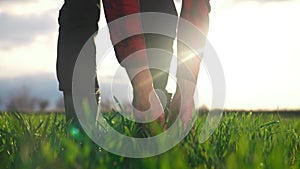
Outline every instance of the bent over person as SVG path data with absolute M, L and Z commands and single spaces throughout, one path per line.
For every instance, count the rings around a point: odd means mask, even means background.
M 59 83 L 59 89 L 63 91 L 64 97 L 66 116 L 66 120 L 72 122 L 71 124 L 79 128 L 80 126 L 74 108 L 72 97 L 72 79 L 74 67 L 78 56 L 83 46 L 88 40 L 98 29 L 98 23 L 100 11 L 98 0 L 66 0 L 59 13 L 59 31 L 57 61 L 57 75 Z M 141 50 L 148 48 L 159 48 L 174 53 L 172 48 L 176 33 L 177 23 L 173 22 L 174 28 L 170 31 L 174 32 L 174 37 L 167 37 L 159 35 L 147 34 L 144 36 L 141 34 L 130 37 L 114 45 L 115 52 L 118 60 L 123 67 L 125 67 L 132 84 L 134 93 L 133 106 L 140 111 L 148 110 L 150 106 L 149 96 L 153 91 L 154 95 L 153 99 L 156 107 L 160 108 L 154 111 L 163 111 L 158 97 L 154 92 L 154 88 L 162 90 L 168 97 L 168 102 L 170 102 L 171 96 L 166 90 L 166 86 L 168 77 L 168 72 L 155 69 L 149 69 L 149 63 L 155 63 L 155 57 L 151 57 L 151 54 Z M 139 0 L 103 0 L 104 11 L 108 23 L 127 15 L 143 12 L 160 12 L 178 16 L 172 0 Z M 183 4 L 181 12 L 181 17 L 193 23 L 205 33 L 207 33 L 208 27 L 208 15 L 210 8 L 208 0 L 183 0 Z M 177 111 L 181 108 L 177 106 L 182 97 L 185 100 L 183 109 L 184 111 L 182 119 L 187 124 L 191 115 L 191 106 L 193 106 L 193 97 L 192 92 L 195 88 L 195 84 L 191 85 L 182 80 L 183 86 L 192 88 L 191 92 L 188 92 L 183 95 L 177 89 L 171 105 L 172 110 Z M 138 19 L 131 22 L 129 28 L 126 23 L 117 27 L 109 27 L 112 42 L 118 42 L 118 33 L 125 31 L 129 32 L 133 29 L 138 29 L 142 33 L 142 26 L 140 20 Z M 184 54 L 187 49 L 178 42 L 178 57 L 188 60 L 187 64 L 193 72 L 193 76 L 197 79 L 199 69 L 200 61 L 198 57 L 194 57 L 186 59 Z M 165 66 L 165 70 L 169 70 L 172 55 L 159 58 Z M 133 58 L 135 65 L 127 64 L 123 62 L 128 56 L 137 51 L 141 51 Z M 93 43 L 90 54 L 96 59 L 96 48 L 94 42 Z M 179 73 L 181 69 L 178 64 L 177 76 L 184 76 L 184 73 Z M 96 92 L 98 89 L 98 84 L 96 79 L 89 79 L 96 82 Z M 182 31 L 179 22 L 178 34 Z M 91 66 L 96 68 L 96 60 Z M 163 116 L 158 119 L 163 122 Z M 199 44 L 200 48 L 205 44 Z M 155 114 L 161 112 L 150 112 Z
M 63 91 L 65 106 L 66 120 L 71 122 L 71 126 L 74 126 L 80 129 L 81 128 L 75 112 L 72 96 L 72 80 L 74 67 L 79 54 L 84 45 L 88 40 L 98 29 L 98 23 L 100 11 L 98 0 L 65 0 L 65 2 L 59 13 L 59 31 L 57 61 L 57 76 L 59 83 L 59 89 Z M 158 97 L 154 91 L 152 78 L 148 66 L 148 60 L 146 52 L 142 50 L 146 48 L 145 43 L 144 36 L 141 34 L 133 36 L 119 42 L 118 42 L 118 35 L 123 32 L 138 31 L 142 32 L 141 20 L 138 19 L 130 21 L 132 22 L 129 28 L 126 23 L 119 23 L 120 25 L 112 27 L 109 27 L 111 39 L 112 41 L 117 43 L 114 47 L 117 58 L 120 63 L 126 70 L 131 80 L 134 93 L 133 105 L 137 110 L 144 111 L 149 109 L 150 105 L 149 97 L 150 93 L 154 93 L 153 97 L 155 107 L 159 108 L 156 113 L 162 113 L 162 108 Z M 103 0 L 104 11 L 108 23 L 127 15 L 138 13 L 140 12 L 139 0 Z M 134 65 L 130 64 L 126 65 L 123 61 L 126 57 L 135 52 L 140 51 L 137 56 L 133 56 Z M 96 59 L 96 48 L 93 40 L 93 43 L 89 48 L 90 52 L 89 53 Z M 96 61 L 91 65 L 96 72 Z M 96 90 L 98 90 L 98 84 L 96 79 Z M 95 79 L 89 79 L 92 81 Z

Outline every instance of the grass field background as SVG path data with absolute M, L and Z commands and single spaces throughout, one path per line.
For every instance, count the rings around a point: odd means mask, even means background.
M 12 113 L 2 112 L 0 116 L 0 169 L 50 169 L 54 168 L 61 169 L 90 169 L 94 168 L 105 169 L 121 169 L 125 168 L 132 169 L 171 169 L 175 168 L 182 169 L 203 169 L 207 168 L 212 169 L 236 169 L 240 168 L 247 169 L 300 169 L 300 118 L 296 116 L 290 117 L 277 114 L 242 112 L 236 112 L 224 113 L 221 121 L 214 133 L 206 142 L 200 144 L 197 139 L 201 131 L 201 127 L 204 122 L 205 116 L 201 114 L 195 124 L 195 129 L 187 135 L 187 137 L 171 150 L 163 154 L 154 157 L 141 159 L 134 159 L 122 157 L 112 154 L 102 149 L 93 143 L 81 133 L 74 133 L 77 138 L 68 136 L 65 129 L 67 126 L 63 113 L 31 114 Z M 106 120 L 115 121 L 115 128 L 129 135 L 133 135 L 135 124 L 128 122 L 119 125 L 117 116 L 112 116 Z

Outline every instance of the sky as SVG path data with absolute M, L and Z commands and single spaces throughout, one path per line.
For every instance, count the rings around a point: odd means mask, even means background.
M 252 109 L 274 109 L 281 108 L 293 109 L 300 108 L 300 80 L 299 76 L 300 70 L 300 50 L 299 46 L 300 32 L 299 34 L 300 26 L 299 20 L 300 12 L 300 0 L 224 0 L 220 1 L 216 0 L 211 0 L 212 10 L 210 14 L 210 28 L 208 39 L 215 49 L 222 64 L 224 71 L 226 83 L 226 99 L 225 108 Z M 58 31 L 58 22 L 57 24 L 58 11 L 63 4 L 63 0 L 0 0 L 0 78 L 15 78 L 42 74 L 47 73 L 55 78 L 56 50 Z M 212 99 L 211 95 L 212 91 L 208 74 L 203 64 L 200 71 L 198 85 L 199 96 L 201 104 L 210 105 Z M 113 76 L 117 68 L 112 66 L 116 61 L 113 55 L 107 59 L 107 64 L 101 68 L 106 76 Z M 102 15 L 99 23 L 100 27 L 105 24 L 105 20 Z M 171 82 L 167 89 L 173 90 Z M 0 83 L 0 88 L 4 87 Z

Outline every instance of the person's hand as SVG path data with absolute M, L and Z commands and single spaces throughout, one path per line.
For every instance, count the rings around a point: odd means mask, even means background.
M 134 95 L 133 102 L 135 118 L 140 122 L 150 122 L 155 120 L 156 122 L 162 126 L 163 126 L 165 121 L 164 116 L 164 111 L 159 99 L 157 95 L 154 90 L 149 89 L 151 90 L 139 89 L 141 90 L 136 91 Z
M 152 78 L 151 74 L 148 68 L 136 74 L 132 79 L 133 93 L 134 96 L 132 105 L 134 106 L 134 114 L 137 122 L 144 122 L 142 123 L 149 122 L 154 121 L 154 120 L 161 125 L 163 125 L 165 121 L 164 118 L 164 111 L 159 99 L 153 87 Z
M 174 122 L 176 117 L 181 113 L 180 119 L 181 119 L 183 123 L 184 131 L 187 129 L 188 125 L 192 122 L 194 107 L 194 98 L 193 98 L 195 90 L 195 83 L 191 82 L 192 81 L 184 80 L 181 79 L 177 81 L 179 87 L 177 87 L 175 94 L 170 105 L 171 115 L 170 117 L 173 122 Z

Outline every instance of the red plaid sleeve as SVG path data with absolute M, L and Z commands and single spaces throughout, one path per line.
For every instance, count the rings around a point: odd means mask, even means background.
M 117 58 L 121 65 L 126 66 L 121 62 L 127 57 L 135 52 L 145 49 L 145 42 L 142 32 L 141 19 L 137 16 L 124 19 L 123 17 L 122 22 L 115 22 L 109 27 L 111 39 L 114 45 L 115 51 Z M 119 18 L 133 14 L 136 14 L 140 12 L 139 4 L 139 0 L 103 0 L 104 10 L 107 22 L 109 23 Z M 143 66 L 148 64 L 148 60 L 147 57 L 146 52 L 140 52 L 138 56 L 131 58 L 137 66 Z M 128 35 L 132 35 L 137 34 L 124 39 L 123 37 Z

